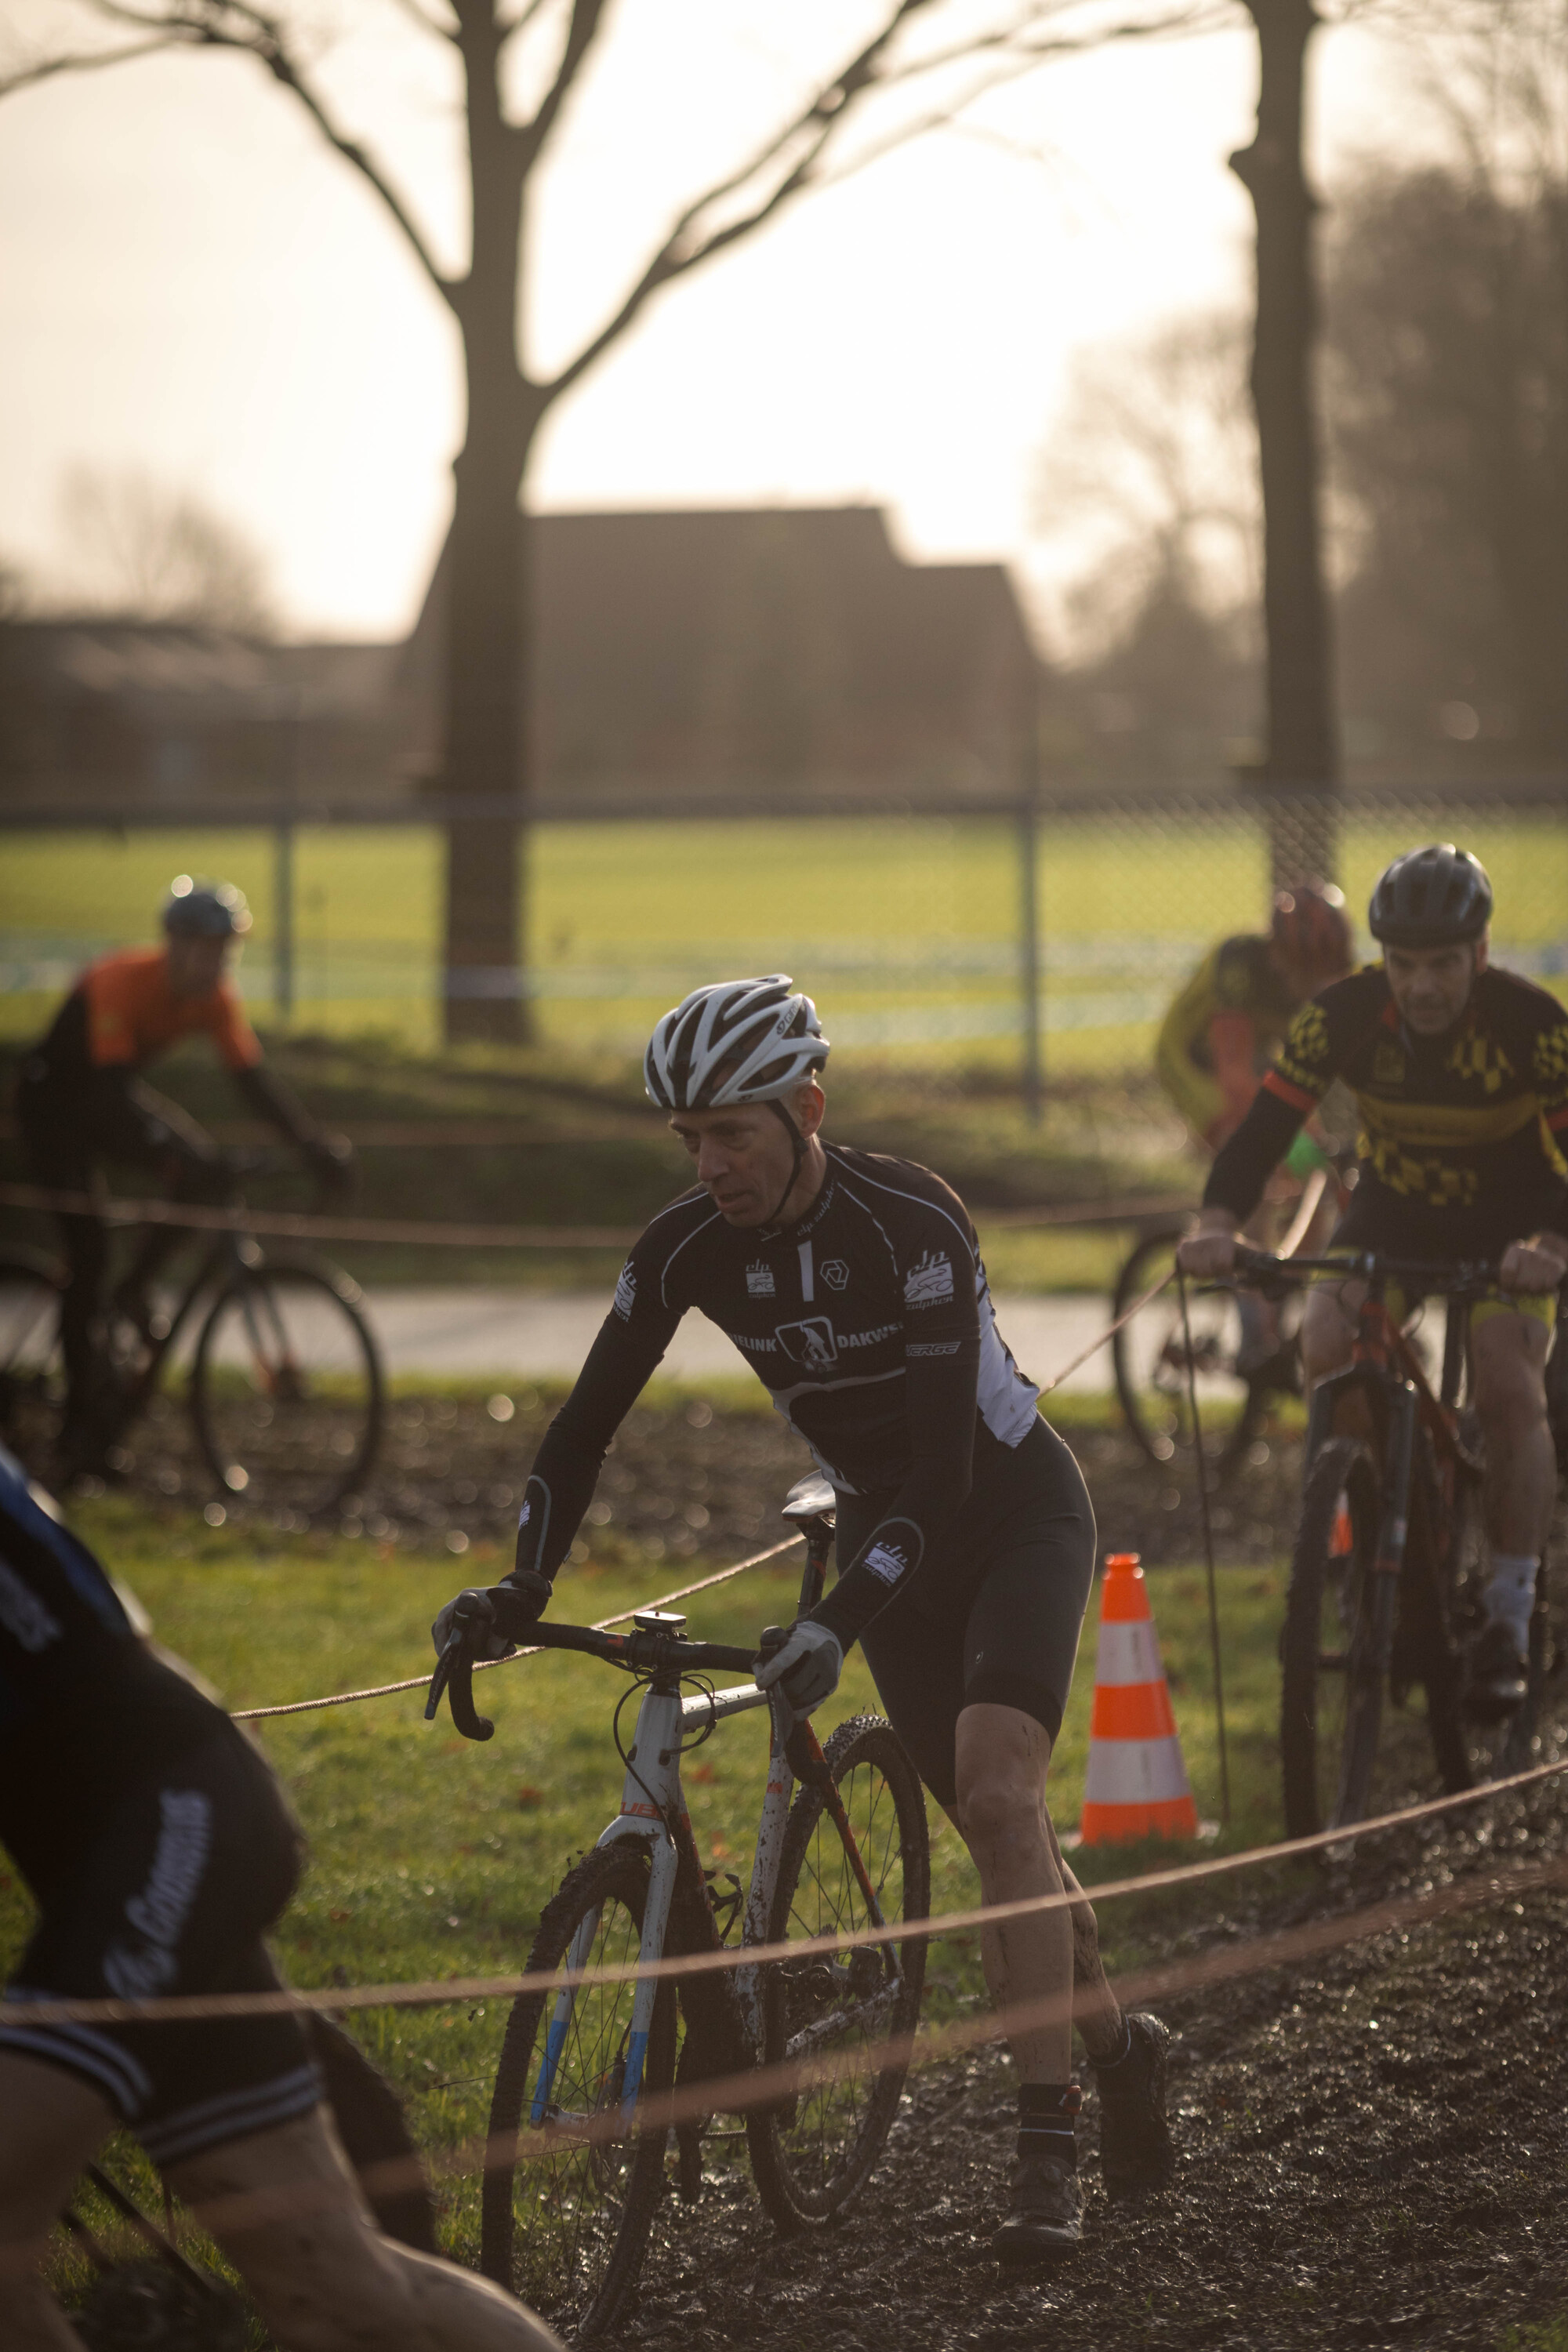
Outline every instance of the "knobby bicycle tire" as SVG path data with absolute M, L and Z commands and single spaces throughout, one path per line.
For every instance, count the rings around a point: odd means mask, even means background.
M 634 2128 L 626 2139 L 577 2147 L 553 2160 L 543 2145 L 532 2150 L 518 2144 L 532 2099 L 554 1994 L 519 1995 L 509 2015 L 491 2104 L 482 2200 L 481 2267 L 487 2275 L 522 2298 L 572 2341 L 585 2341 L 613 2325 L 638 2277 L 657 2203 L 664 2189 L 667 2127 Z M 542 1915 L 526 1965 L 530 1972 L 563 1966 L 581 1923 L 595 1913 L 600 1921 L 590 1959 L 635 1958 L 650 1877 L 647 1845 L 622 1840 L 593 1850 L 568 1874 Z M 571 2094 L 594 2113 L 604 2114 L 616 2102 L 635 1986 L 584 1990 L 577 1999 L 609 2025 L 602 2048 L 589 2053 L 586 2068 L 574 2042 L 580 2009 L 557 2062 L 555 2110 L 578 2111 Z M 675 2072 L 677 2001 L 671 1982 L 658 1990 L 642 2086 L 650 2097 L 670 2090 Z M 615 1949 L 596 1948 L 606 1906 L 618 1906 L 627 1923 Z
M 768 1932 L 770 1942 L 845 1928 L 848 1954 L 769 1967 L 763 1988 L 763 2065 L 777 2064 L 806 2043 L 818 2053 L 833 2047 L 835 2008 L 849 2018 L 880 2000 L 873 2034 L 858 2035 L 871 2043 L 912 2034 L 919 2014 L 925 1967 L 926 1943 L 854 1948 L 853 1931 L 868 1915 L 821 1790 L 804 1785 L 790 1809 Z M 870 2177 L 896 2114 L 908 2063 L 901 2057 L 868 2074 L 810 2085 L 794 2097 L 747 2114 L 747 2137 L 753 2172 L 763 2206 L 785 2231 L 822 2223 L 847 2206 Z M 837 1727 L 825 1748 L 827 1769 L 839 1788 L 870 1879 L 887 1918 L 923 1919 L 930 1908 L 929 1844 L 923 1795 L 915 1768 L 890 1725 L 879 1717 L 861 1717 Z M 879 1804 L 871 1775 L 880 1779 L 888 1801 Z M 853 1785 L 860 1772 L 868 1776 L 863 1792 Z M 897 1907 L 884 1899 L 897 1888 Z
M 1360 1817 L 1372 1782 L 1383 1701 L 1383 1676 L 1369 1664 L 1370 1603 L 1381 1499 L 1377 1472 L 1368 1447 L 1356 1439 L 1333 1436 L 1318 1450 L 1304 1481 L 1281 1639 L 1281 1751 L 1287 1835 L 1307 1836 Z M 1333 1547 L 1342 1501 L 1349 1514 L 1352 1550 L 1337 1557 Z M 1325 1654 L 1325 1628 L 1340 1636 L 1339 1645 Z M 1325 1692 L 1343 1691 L 1340 1707 L 1325 1704 Z M 1341 1658 L 1340 1665 L 1326 1664 L 1325 1656 Z
M 1464 1654 L 1455 1636 L 1474 1636 L 1483 1622 L 1478 1586 L 1489 1562 L 1482 1524 L 1481 1482 L 1470 1475 L 1463 1480 L 1447 1525 L 1438 1573 L 1442 1630 L 1447 1637 L 1448 1669 L 1443 1710 L 1431 1707 L 1432 1736 L 1438 1767 L 1447 1789 L 1453 1792 L 1529 1768 L 1533 1759 L 1550 1662 L 1551 1640 L 1547 1599 L 1548 1554 L 1541 1560 L 1527 1644 L 1524 1696 L 1502 1722 L 1489 1726 L 1474 1720 L 1468 1709 Z M 1425 1518 L 1413 1520 L 1413 1533 L 1425 1534 Z
M 1179 1450 L 1192 1451 L 1193 1433 L 1177 1290 L 1173 1284 L 1140 1315 L 1113 1334 L 1111 1344 L 1113 1380 L 1127 1426 L 1145 1456 L 1158 1466 L 1166 1465 Z M 1119 1321 L 1165 1272 L 1187 1225 L 1185 1219 L 1149 1232 L 1136 1244 L 1120 1271 L 1112 1298 L 1112 1321 Z M 1242 1392 L 1234 1419 L 1216 1445 L 1209 1445 L 1216 1476 L 1225 1480 L 1237 1468 L 1261 1426 L 1270 1391 L 1236 1373 Z M 1140 1382 L 1140 1326 L 1153 1314 L 1170 1329 L 1167 1342 L 1182 1351 L 1181 1360 L 1169 1365 L 1165 1404 Z
M 57 1440 L 64 1396 L 64 1375 L 59 1344 L 60 1276 L 53 1264 L 26 1251 L 9 1251 L 0 1256 L 0 1435 L 29 1469 L 40 1473 Z
M 191 1374 L 190 1404 L 198 1443 L 221 1491 L 321 1516 L 362 1485 L 379 1451 L 384 1399 L 380 1351 L 360 1306 L 359 1287 L 337 1269 L 304 1259 L 272 1257 L 236 1276 L 216 1297 L 200 1332 Z M 328 1335 L 321 1353 L 340 1355 L 344 1370 L 326 1376 L 347 1382 L 351 1393 L 342 1401 L 318 1378 L 316 1391 L 293 1397 L 280 1391 L 269 1365 L 253 1381 L 222 1360 L 224 1338 L 232 1319 L 284 1328 L 278 1301 L 290 1295 L 303 1308 L 302 1327 Z

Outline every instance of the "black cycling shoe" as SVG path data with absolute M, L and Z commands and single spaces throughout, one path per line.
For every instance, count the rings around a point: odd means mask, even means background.
M 1526 1696 L 1528 1666 L 1511 1628 L 1496 1620 L 1485 1623 L 1468 1652 L 1464 1711 L 1477 1721 L 1500 1721 L 1516 1710 Z
M 1008 2215 L 992 2239 L 991 2252 L 1002 2263 L 1014 2264 L 1058 2260 L 1077 2251 L 1081 2240 L 1082 2192 L 1076 2171 L 1052 2157 L 1015 2157 L 1008 2172 Z
M 1106 2189 L 1113 2199 L 1167 2185 L 1173 2175 L 1177 2161 L 1165 2111 L 1170 2030 L 1154 2015 L 1142 2011 L 1126 2016 L 1131 2046 L 1123 2058 L 1111 2065 L 1094 2065 L 1100 2103 L 1100 2159 Z

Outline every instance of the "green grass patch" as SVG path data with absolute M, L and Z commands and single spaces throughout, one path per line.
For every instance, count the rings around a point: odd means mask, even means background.
M 481 1704 L 498 1725 L 493 1742 L 475 1748 L 442 1721 L 426 1727 L 418 1692 L 258 1727 L 309 1836 L 309 1867 L 275 1939 L 284 1970 L 299 1985 L 389 1982 L 521 1969 L 542 1905 L 574 1856 L 593 1842 L 617 1805 L 621 1771 L 609 1739 L 612 1709 L 626 1685 L 619 1675 L 579 1658 L 552 1654 L 481 1677 Z M 150 1521 L 130 1503 L 113 1497 L 77 1512 L 81 1529 L 150 1607 L 162 1640 L 194 1664 L 232 1708 L 262 1706 L 426 1672 L 429 1622 L 463 1577 L 449 1558 L 323 1538 L 260 1536 Z M 483 2129 L 505 2006 L 490 2002 L 419 2012 L 362 2012 L 354 2029 L 409 2095 L 416 2136 L 428 2149 L 449 2148 Z M 1220 1572 L 1235 1814 L 1226 1843 L 1244 1845 L 1279 1835 L 1276 1642 L 1283 1591 L 1282 1571 L 1265 1565 Z M 1179 1570 L 1150 1582 L 1191 1779 L 1203 1814 L 1217 1810 L 1217 1762 L 1202 1575 Z M 723 1726 L 686 1769 L 689 1798 L 703 1857 L 745 1874 L 765 1776 L 765 1721 L 752 1715 Z M 787 1560 L 689 1602 L 693 1635 L 740 1643 L 794 1613 L 799 1570 Z M 710 1564 L 623 1561 L 568 1573 L 556 1611 L 589 1622 L 691 1580 Z M 1112 1964 L 1127 1965 L 1185 1923 L 1225 1908 L 1223 1890 L 1108 1906 L 1101 1927 Z M 1052 1775 L 1054 1812 L 1064 1828 L 1076 1824 L 1081 1799 L 1094 1656 L 1091 1622 Z M 968 2011 L 982 1993 L 976 1938 L 941 1941 L 932 1948 L 931 2016 Z M 932 1808 L 933 1906 L 942 1911 L 972 1906 L 979 1890 L 957 1833 Z M 1171 1861 L 1171 1847 L 1080 1853 L 1077 1864 L 1087 1884 Z M 451 2189 L 445 2225 L 453 2251 L 475 2260 L 479 2216 L 473 2183 Z M 0 1942 L 12 1956 L 26 1935 L 29 1905 L 13 1875 L 0 1889 Z M 877 1704 L 863 1658 L 852 1653 L 830 1719 Z
M 1016 830 L 1005 821 L 888 815 L 818 825 L 805 898 L 799 828 L 788 820 L 538 825 L 528 835 L 522 877 L 542 1034 L 555 1047 L 626 1053 L 692 981 L 727 971 L 792 970 L 817 998 L 830 1035 L 897 1065 L 925 1060 L 947 1072 L 1016 1072 L 1018 856 Z M 1054 1071 L 1081 1073 L 1146 1065 L 1158 1006 L 1136 1002 L 1141 982 L 1158 995 L 1208 940 L 1263 921 L 1268 865 L 1263 827 L 1243 811 L 1199 818 L 1175 805 L 1169 814 L 1049 820 L 1040 829 L 1037 884 L 1046 963 L 1047 1050 Z M 295 856 L 296 1019 L 342 1036 L 377 1026 L 420 1049 L 436 1044 L 444 845 L 434 825 L 297 829 Z M 263 1005 L 273 996 L 275 845 L 263 830 L 11 835 L 0 884 L 0 924 L 31 960 L 148 936 L 173 873 L 224 873 L 245 887 L 256 912 L 247 984 Z M 1559 940 L 1568 874 L 1568 842 L 1553 813 L 1479 812 L 1461 829 L 1490 869 L 1498 893 L 1500 945 L 1529 947 Z M 1371 817 L 1351 810 L 1343 823 L 1341 878 L 1358 908 L 1385 860 L 1430 827 L 1397 811 Z M 0 997 L 0 1024 L 25 1034 L 47 1010 L 43 995 Z

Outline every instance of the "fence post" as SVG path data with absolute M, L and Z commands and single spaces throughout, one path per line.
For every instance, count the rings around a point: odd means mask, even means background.
M 1038 1125 L 1042 1114 L 1044 1080 L 1040 1003 L 1042 976 L 1037 878 L 1037 809 L 1032 777 L 1028 779 L 1017 810 L 1017 843 L 1019 861 L 1019 979 L 1021 996 L 1022 1089 L 1026 1116 L 1031 1125 Z

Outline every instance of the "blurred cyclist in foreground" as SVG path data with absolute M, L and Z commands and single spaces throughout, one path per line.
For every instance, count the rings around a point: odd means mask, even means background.
M 189 1035 L 210 1037 L 247 1106 L 279 1130 L 314 1171 L 335 1188 L 345 1180 L 347 1142 L 324 1136 L 292 1094 L 270 1074 L 225 967 L 252 922 L 243 894 L 230 885 L 181 877 L 174 880 L 163 915 L 163 946 L 111 951 L 89 967 L 75 984 L 45 1037 L 23 1063 L 16 1102 L 23 1148 L 36 1181 L 53 1190 L 85 1192 L 105 1160 L 136 1167 L 177 1202 L 214 1202 L 224 1194 L 225 1158 L 210 1136 L 181 1108 L 146 1085 L 139 1074 L 153 1058 Z M 106 1423 L 99 1410 L 107 1371 L 104 1290 L 109 1242 L 103 1220 L 85 1211 L 60 1216 L 68 1265 L 60 1327 L 68 1390 L 62 1452 L 68 1473 L 100 1472 L 105 1467 Z M 149 1289 L 155 1272 L 181 1238 L 177 1227 L 151 1229 L 113 1301 L 114 1309 L 148 1337 L 155 1330 Z
M 235 2266 L 279 2352 L 560 2352 L 555 2336 L 526 2309 L 489 2281 L 380 2235 L 338 2138 L 300 2019 L 283 2014 L 166 2022 L 52 2023 L 29 2013 L 47 2001 L 274 1991 L 279 1983 L 262 1937 L 290 1895 L 298 1872 L 299 1835 L 273 1772 L 235 1723 L 136 1624 L 132 1603 L 0 1447 L 0 1838 L 36 1898 L 39 1914 L 25 1952 L 14 1958 L 0 2039 L 0 2343 L 6 2352 L 82 2352 L 82 2341 L 39 2277 L 50 2234 L 86 2166 L 115 2130 L 129 2130 Z

